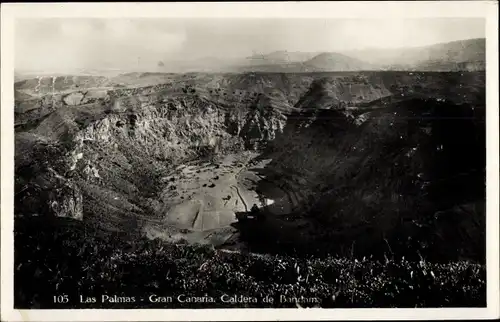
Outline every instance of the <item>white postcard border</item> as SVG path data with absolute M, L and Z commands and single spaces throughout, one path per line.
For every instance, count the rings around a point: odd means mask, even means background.
M 1 257 L 1 321 L 119 321 L 126 320 L 149 321 L 198 321 L 215 320 L 219 321 L 238 320 L 344 320 L 348 319 L 365 320 L 385 319 L 389 320 L 416 319 L 482 319 L 499 317 L 499 167 L 498 32 L 498 3 L 494 1 L 441 1 L 431 2 L 417 1 L 377 2 L 275 2 L 227 3 L 48 3 L 2 4 L 1 11 L 1 125 Z M 46 17 L 94 17 L 111 18 L 136 17 L 177 18 L 181 17 L 202 18 L 363 18 L 484 17 L 486 21 L 487 91 L 487 282 L 487 308 L 397 309 L 192 309 L 84 310 L 13 310 L 13 213 L 14 131 L 13 104 L 14 20 L 18 18 L 42 18 Z

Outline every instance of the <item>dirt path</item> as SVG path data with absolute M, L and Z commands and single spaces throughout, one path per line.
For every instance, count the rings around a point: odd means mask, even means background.
M 241 195 L 237 186 L 232 186 L 232 188 L 234 188 L 239 198 L 243 204 L 245 208 L 245 212 L 248 212 L 248 207 L 242 195 Z

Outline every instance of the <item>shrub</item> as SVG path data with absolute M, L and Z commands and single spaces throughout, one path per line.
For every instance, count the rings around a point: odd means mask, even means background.
M 84 223 L 76 223 L 69 219 L 36 217 L 29 219 L 16 219 L 15 242 L 15 308 L 22 308 L 150 308 L 177 307 L 201 308 L 220 307 L 298 307 L 294 301 L 281 302 L 280 298 L 317 298 L 318 303 L 301 303 L 300 306 L 343 307 L 434 307 L 485 306 L 485 266 L 463 261 L 446 264 L 434 264 L 426 261 L 388 260 L 383 262 L 364 259 L 359 261 L 343 258 L 320 258 L 300 259 L 289 256 L 269 256 L 228 252 L 204 245 L 189 245 L 182 241 L 175 244 L 143 238 L 131 240 L 124 234 L 105 231 Z M 78 296 L 82 295 L 99 297 L 104 294 L 141 297 L 146 298 L 151 294 L 176 296 L 180 294 L 213 296 L 216 300 L 223 294 L 255 297 L 259 303 L 227 304 L 217 300 L 213 303 L 151 303 L 147 301 L 128 303 L 79 303 Z M 71 300 L 66 304 L 53 304 L 53 295 L 67 294 Z M 261 302 L 264 296 L 275 299 L 274 304 Z

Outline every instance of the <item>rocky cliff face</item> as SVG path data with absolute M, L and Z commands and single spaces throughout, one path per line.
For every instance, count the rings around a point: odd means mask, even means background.
M 264 96 L 251 97 L 244 103 L 229 105 L 230 100 L 212 100 L 191 91 L 166 95 L 160 92 L 167 87 L 159 86 L 154 88 L 122 89 L 108 94 L 95 104 L 78 104 L 82 97 L 79 91 L 60 98 L 65 101 L 72 97 L 72 106 L 53 105 L 45 109 L 38 108 L 37 112 L 45 113 L 44 117 L 22 116 L 30 120 L 18 130 L 16 145 L 21 149 L 38 148 L 40 153 L 28 157 L 18 156 L 18 212 L 26 215 L 43 212 L 35 209 L 37 205 L 26 207 L 22 205 L 29 197 L 23 188 L 42 177 L 51 184 L 39 186 L 45 197 L 38 200 L 32 197 L 32 202 L 48 203 L 53 214 L 77 218 L 105 218 L 101 213 L 114 214 L 118 219 L 156 215 L 151 210 L 155 197 L 165 186 L 159 181 L 178 165 L 191 160 L 212 158 L 249 149 L 256 149 L 273 139 L 278 131 L 282 130 L 286 117 L 271 107 L 272 102 Z M 26 172 L 19 171 L 23 167 L 36 167 Z
M 380 80 L 372 81 L 365 77 L 345 77 L 340 79 L 322 78 L 314 81 L 308 91 L 304 94 L 296 105 L 297 108 L 324 108 L 328 109 L 335 108 L 343 108 L 365 102 L 371 102 L 386 97 L 391 96 L 391 92 L 382 84 Z

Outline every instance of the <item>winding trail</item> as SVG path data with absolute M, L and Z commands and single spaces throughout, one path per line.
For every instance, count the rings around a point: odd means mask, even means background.
M 194 217 L 194 218 L 191 225 L 193 227 L 195 227 L 197 221 L 200 215 L 200 209 L 198 209 L 195 216 Z M 202 223 L 202 229 L 203 227 L 203 222 Z M 203 220 L 203 218 L 201 219 Z
M 38 78 L 37 76 L 37 80 L 38 82 L 34 89 L 34 92 L 38 94 L 38 93 L 40 90 L 41 83 L 43 78 L 43 76 L 39 76 Z
M 243 197 L 240 193 L 238 187 L 233 185 L 232 188 L 234 188 L 238 196 L 242 202 L 245 208 L 245 211 L 248 212 L 248 207 Z

